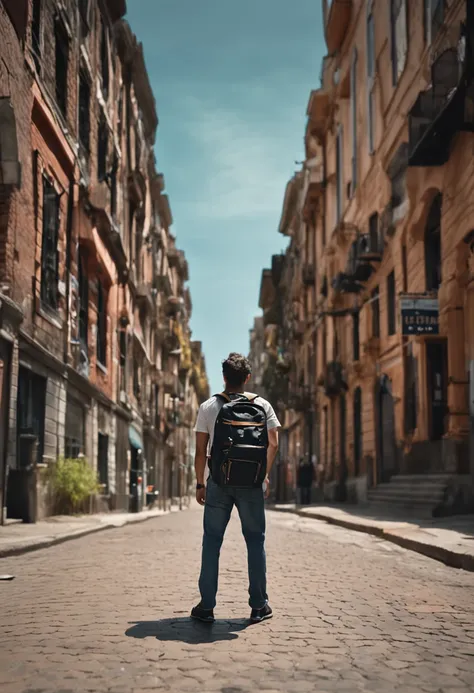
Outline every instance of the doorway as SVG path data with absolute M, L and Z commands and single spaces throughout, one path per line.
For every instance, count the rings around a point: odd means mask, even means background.
M 429 417 L 428 421 L 429 439 L 433 441 L 441 440 L 445 434 L 447 429 L 447 343 L 445 339 L 442 341 L 429 341 L 426 345 L 428 412 Z
M 377 428 L 379 432 L 378 457 L 378 476 L 377 483 L 387 483 L 397 471 L 397 455 L 395 437 L 395 418 L 394 401 L 392 391 L 391 382 L 387 376 L 382 376 L 378 386 L 378 396 L 376 399 L 379 405 L 378 412 L 378 424 Z
M 9 344 L 0 339 L 0 514 L 0 524 L 3 524 L 4 514 L 3 509 L 6 504 L 7 462 L 8 426 L 9 417 L 10 395 L 10 368 L 11 348 Z
M 343 503 L 346 499 L 347 464 L 346 449 L 347 429 L 346 402 L 346 398 L 345 394 L 341 394 L 339 398 L 339 413 L 340 435 L 339 458 L 340 465 L 339 470 L 338 500 Z

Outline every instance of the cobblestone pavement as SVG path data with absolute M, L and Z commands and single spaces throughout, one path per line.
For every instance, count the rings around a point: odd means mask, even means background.
M 197 508 L 144 523 L 98 534 L 30 554 L 0 560 L 0 573 L 14 573 L 15 581 L 0 583 L 0 690 L 4 693 L 114 692 L 187 691 L 318 693 L 338 691 L 471 693 L 474 689 L 474 574 L 458 571 L 373 537 L 302 518 L 269 513 L 268 560 L 271 601 L 276 618 L 261 625 L 248 626 L 245 555 L 237 520 L 232 521 L 223 551 L 218 621 L 213 627 L 189 622 L 188 611 L 197 600 L 196 582 L 200 554 L 201 512 Z

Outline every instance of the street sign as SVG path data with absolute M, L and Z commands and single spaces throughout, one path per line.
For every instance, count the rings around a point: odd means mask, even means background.
M 439 335 L 439 303 L 437 298 L 420 295 L 400 296 L 400 301 L 402 328 L 402 334 L 405 336 L 420 335 L 424 334 Z

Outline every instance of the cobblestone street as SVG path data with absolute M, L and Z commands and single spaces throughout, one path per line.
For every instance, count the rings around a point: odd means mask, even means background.
M 453 569 L 373 537 L 304 518 L 270 513 L 268 527 L 268 558 L 270 595 L 276 618 L 263 624 L 248 627 L 245 556 L 237 518 L 233 518 L 223 550 L 220 597 L 214 627 L 189 622 L 190 607 L 199 600 L 196 588 L 201 538 L 201 512 L 197 508 L 124 528 L 104 532 L 25 555 L 1 560 L 0 572 L 15 574 L 15 581 L 0 583 L 1 614 L 0 687 L 2 693 L 55 693 L 70 691 L 132 692 L 147 691 L 220 691 L 224 693 L 245 693 L 256 690 L 295 693 L 341 691 L 470 693 L 474 688 L 474 574 Z

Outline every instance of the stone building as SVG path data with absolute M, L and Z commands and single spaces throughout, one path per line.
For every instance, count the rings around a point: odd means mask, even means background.
M 321 87 L 310 94 L 305 135 L 306 162 L 286 192 L 283 219 L 291 219 L 293 207 L 295 223 L 285 222 L 290 240 L 287 256 L 289 263 L 298 247 L 286 296 L 286 307 L 301 326 L 289 343 L 288 353 L 299 394 L 313 403 L 316 435 L 299 433 L 306 453 L 313 451 L 324 470 L 320 482 L 328 499 L 391 502 L 442 512 L 466 509 L 472 502 L 473 463 L 472 420 L 473 354 L 472 265 L 474 210 L 472 147 L 474 143 L 474 6 L 465 0 L 423 0 L 377 3 L 372 0 L 335 1 L 322 3 L 328 53 L 322 64 Z
M 125 20 L 126 0 L 24 0 L 0 5 L 1 64 L 0 95 L 0 237 L 1 311 L 0 356 L 2 367 L 0 458 L 4 515 L 36 518 L 50 512 L 41 473 L 61 457 L 85 457 L 97 472 L 102 492 L 95 505 L 103 509 L 138 509 L 144 504 L 147 484 L 155 486 L 165 500 L 170 489 L 163 487 L 169 396 L 179 396 L 178 370 L 186 370 L 185 350 L 173 342 L 178 322 L 190 343 L 186 261 L 170 232 L 172 221 L 163 175 L 156 173 L 154 149 L 158 118 L 140 44 Z M 34 461 L 35 507 L 25 508 L 25 466 Z M 189 380 L 183 382 L 182 396 L 195 404 Z

